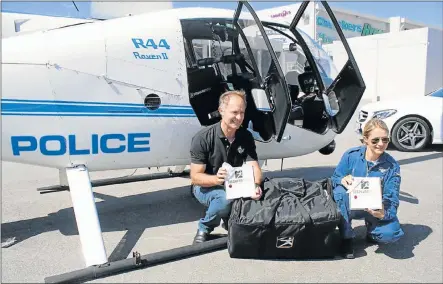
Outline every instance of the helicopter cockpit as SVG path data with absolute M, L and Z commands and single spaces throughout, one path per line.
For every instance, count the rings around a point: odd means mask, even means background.
M 190 102 L 201 124 L 205 126 L 218 122 L 221 118 L 217 112 L 220 94 L 228 90 L 244 90 L 247 97 L 247 106 L 243 126 L 248 127 L 252 121 L 253 128 L 260 136 L 262 141 L 269 141 L 275 131 L 272 121 L 272 112 L 275 107 L 272 95 L 265 104 L 270 106 L 263 108 L 257 107 L 252 94 L 252 89 L 263 87 L 258 78 L 273 79 L 268 76 L 276 66 L 255 22 L 251 20 L 239 20 L 237 25 L 233 25 L 232 19 L 217 19 L 206 18 L 202 19 L 181 19 L 186 56 L 188 83 L 188 87 Z M 321 133 L 327 129 L 328 119 L 324 112 L 324 105 L 317 87 L 317 78 L 308 63 L 304 52 L 286 27 L 276 23 L 262 22 L 280 66 L 285 77 L 283 81 L 287 84 L 291 98 L 292 110 L 298 110 L 296 115 L 289 114 L 287 123 Z M 325 78 L 333 78 L 334 67 L 331 60 L 327 58 L 322 61 L 329 69 L 321 68 Z M 309 51 L 319 54 L 318 47 L 309 43 Z M 279 38 L 272 37 L 279 34 Z M 287 39 L 282 42 L 281 37 Z

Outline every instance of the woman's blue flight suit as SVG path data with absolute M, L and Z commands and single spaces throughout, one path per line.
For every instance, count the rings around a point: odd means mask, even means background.
M 399 204 L 399 194 L 401 179 L 399 165 L 394 158 L 385 152 L 381 155 L 376 163 L 370 162 L 365 159 L 366 146 L 361 146 L 352 148 L 345 152 L 340 161 L 332 177 L 333 190 L 334 198 L 342 215 L 341 221 L 339 226 L 340 234 L 343 239 L 348 239 L 356 237 L 351 225 L 351 219 L 365 219 L 365 223 L 367 228 L 367 237 L 374 241 L 382 243 L 391 243 L 396 241 L 404 235 L 397 216 L 397 211 Z M 382 178 L 382 185 L 383 191 L 382 195 L 384 208 L 384 218 L 380 219 L 376 218 L 369 213 L 363 210 L 350 210 L 348 194 L 345 187 L 341 183 L 342 178 L 350 174 L 355 177 L 378 177 Z

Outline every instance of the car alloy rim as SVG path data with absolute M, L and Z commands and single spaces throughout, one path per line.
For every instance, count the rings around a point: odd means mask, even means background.
M 407 122 L 401 125 L 397 133 L 396 137 L 399 144 L 403 147 L 407 149 L 416 149 L 420 147 L 424 144 L 427 135 L 426 130 L 424 125 L 419 122 L 415 122 L 411 121 L 412 122 Z

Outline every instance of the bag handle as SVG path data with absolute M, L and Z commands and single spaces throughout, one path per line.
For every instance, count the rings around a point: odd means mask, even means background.
M 309 214 L 304 207 L 298 197 L 294 194 L 290 192 L 285 192 L 285 193 L 281 195 L 277 201 L 276 201 L 271 210 L 272 213 L 270 218 L 267 220 L 265 217 L 264 224 L 268 227 L 272 221 L 273 222 L 275 218 L 276 212 L 279 206 L 282 199 L 287 195 L 292 195 L 295 199 L 297 205 L 300 209 L 300 211 L 304 220 L 306 224 L 312 223 L 312 220 Z
M 291 193 L 295 199 L 298 206 L 300 207 L 301 211 L 300 211 L 304 220 L 306 224 L 312 223 L 312 220 L 309 213 L 307 211 L 299 199 L 295 194 Z
M 295 194 L 294 191 L 292 191 L 282 187 L 281 188 L 280 186 L 279 191 L 283 192 L 287 192 Z M 306 186 L 304 179 L 301 179 L 302 186 L 304 191 L 307 191 L 305 190 Z
M 302 204 L 300 200 L 297 195 L 293 192 L 283 188 L 279 190 L 282 191 L 286 192 L 290 194 L 295 198 L 297 205 L 298 206 L 299 206 L 301 211 L 300 211 L 304 220 L 306 224 L 312 223 L 313 222 L 311 217 L 310 216 L 310 215 Z M 306 187 L 305 180 L 303 179 L 301 180 L 304 190 Z
M 271 218 L 267 219 L 265 217 L 264 224 L 265 226 L 269 226 L 271 222 L 273 222 L 275 218 L 276 212 L 281 201 L 285 195 L 281 195 L 277 201 L 276 201 L 271 210 L 272 214 L 270 214 L 271 216 Z

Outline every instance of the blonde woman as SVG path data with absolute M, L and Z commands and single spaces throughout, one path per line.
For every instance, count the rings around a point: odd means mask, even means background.
M 365 126 L 363 132 L 363 145 L 361 146 L 352 148 L 345 152 L 340 161 L 332 177 L 333 190 L 334 198 L 342 216 L 342 219 L 339 226 L 340 234 L 342 239 L 341 252 L 345 258 L 354 258 L 353 239 L 356 237 L 351 225 L 351 220 L 356 219 L 365 219 L 367 231 L 367 240 L 371 242 L 384 243 L 391 243 L 396 241 L 404 235 L 397 216 L 397 212 L 399 204 L 399 193 L 401 180 L 400 171 L 400 166 L 392 156 L 385 152 L 390 140 L 389 135 L 389 130 L 385 123 L 379 119 L 371 119 Z M 382 181 L 382 188 L 383 210 L 350 210 L 349 203 L 349 195 L 347 191 L 351 188 L 353 177 L 380 177 Z

